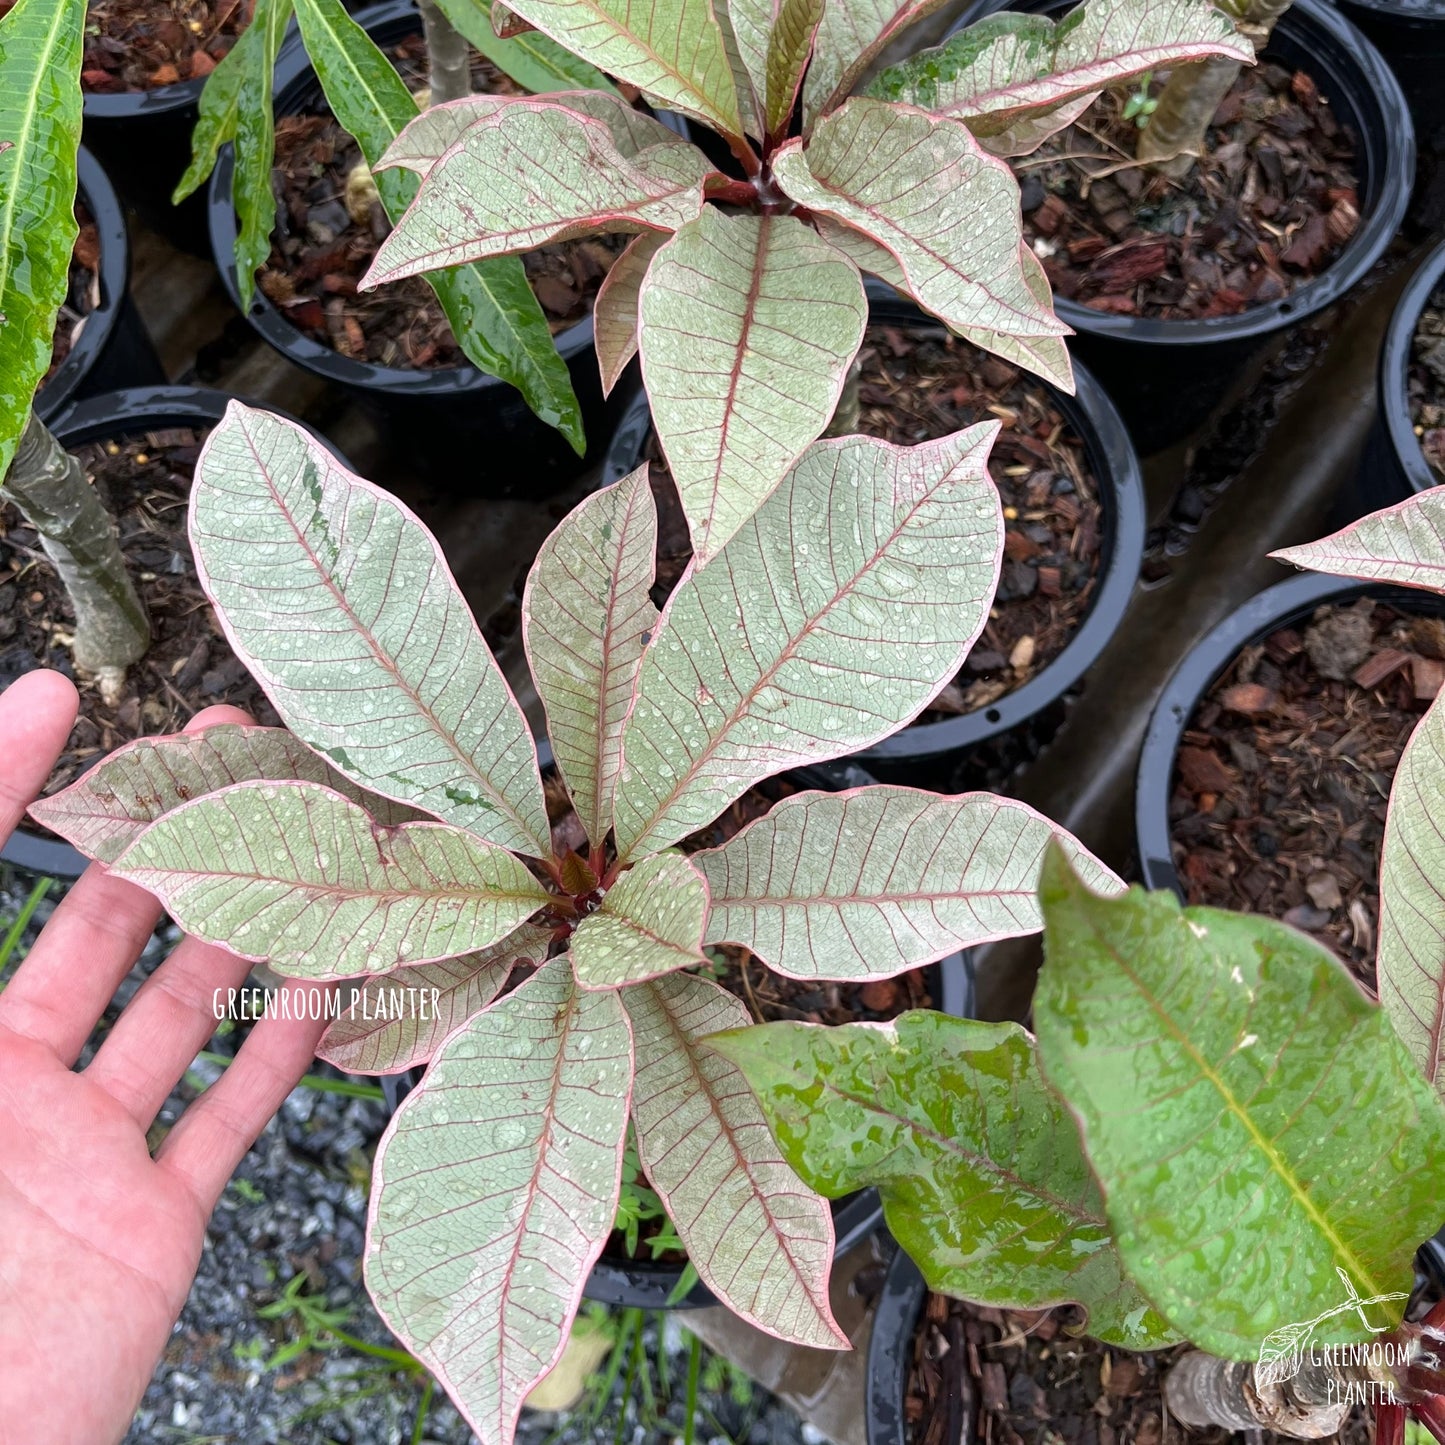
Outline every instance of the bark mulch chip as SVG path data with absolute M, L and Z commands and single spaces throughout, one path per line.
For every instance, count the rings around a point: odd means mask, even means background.
M 1404 613 L 1364 598 L 1347 606 L 1323 606 L 1306 625 L 1279 629 L 1244 651 L 1208 693 L 1183 735 L 1169 807 L 1174 861 L 1190 903 L 1270 915 L 1312 934 L 1340 956 L 1360 981 L 1373 990 L 1379 861 L 1391 783 L 1405 744 L 1445 678 L 1445 618 Z
M 252 14 L 247 0 L 111 0 L 89 0 L 82 67 L 82 87 L 94 93 L 140 92 L 185 81 L 205 79 L 227 55 Z
M 909 1445 L 1062 1445 L 1158 1445 L 1185 1440 L 1194 1445 L 1218 1445 L 1246 1438 L 1221 1429 L 1188 1429 L 1166 1413 L 1161 1385 L 1174 1358 L 1189 1347 L 1140 1355 L 1068 1333 L 1083 1322 L 1081 1312 L 1070 1307 L 1040 1312 L 996 1310 L 930 1294 L 909 1352 L 905 1407 Z M 1364 1410 L 1355 1409 L 1336 1438 L 1338 1445 L 1368 1445 L 1371 1433 Z M 1286 1438 L 1269 1432 L 1249 1432 L 1253 1445 L 1285 1445 Z
M 151 622 L 153 638 L 147 656 L 127 670 L 126 693 L 116 705 L 106 703 L 93 683 L 80 679 L 80 716 L 45 790 L 47 795 L 66 785 L 110 751 L 141 736 L 178 732 L 198 710 L 224 702 L 246 709 L 259 724 L 280 725 L 274 709 L 216 629 L 211 608 L 198 583 L 186 534 L 186 516 L 192 473 L 204 435 L 180 427 L 82 447 L 75 451 L 116 518 L 122 549 Z M 68 644 L 74 619 L 70 603 L 34 532 L 14 507 L 0 508 L 0 690 L 24 673 L 44 665 L 75 676 Z
M 355 142 L 329 113 L 282 116 L 277 119 L 274 183 L 282 199 L 271 253 L 258 281 L 263 292 L 299 330 L 343 356 L 397 369 L 441 369 L 467 364 L 433 291 L 423 277 L 411 277 L 362 294 L 356 288 L 391 227 Z M 626 236 L 589 237 L 530 253 L 522 261 L 554 335 L 583 319 Z M 388 53 L 413 94 L 426 87 L 426 52 L 419 34 L 388 48 Z M 519 95 L 526 93 L 483 58 L 472 53 L 473 90 L 492 94 Z
M 1445 481 L 1445 285 L 1433 293 L 1417 322 L 1413 338 L 1407 378 L 1407 395 L 1415 431 L 1426 459 L 1441 481 Z
M 1355 136 L 1338 121 L 1309 73 L 1266 62 L 1243 71 L 1217 111 L 1208 136 L 1206 156 L 1178 183 L 1133 163 L 1139 129 L 1122 115 L 1127 96 L 1116 90 L 1032 155 L 1014 162 L 1022 185 L 1025 233 L 1057 294 L 1106 313 L 1184 320 L 1233 315 L 1282 298 L 1326 270 L 1359 226 Z
M 878 325 L 868 328 L 860 355 L 861 431 L 897 444 L 914 445 L 990 419 L 1003 423 L 987 464 L 1004 506 L 1005 540 L 1002 574 L 987 625 L 957 678 L 946 686 L 920 721 L 977 711 L 1022 686 L 1062 652 L 1091 609 L 1102 560 L 1102 514 L 1097 483 L 1088 467 L 1083 440 L 1060 412 L 1047 386 L 1016 366 L 936 329 Z

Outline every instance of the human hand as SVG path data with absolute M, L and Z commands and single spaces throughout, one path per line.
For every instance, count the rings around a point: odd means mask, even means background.
M 152 896 L 92 865 L 64 899 L 0 998 L 0 1445 L 106 1445 L 123 1437 L 188 1294 L 198 1264 L 207 1220 L 236 1165 L 309 1065 L 324 1024 L 271 1016 L 256 1025 L 230 1068 L 182 1117 L 152 1158 L 146 1133 L 175 1084 L 214 1031 L 213 991 L 241 986 L 251 965 L 222 949 L 186 938 L 137 993 L 85 1070 L 72 1069 L 99 1016 L 147 943 L 161 912 Z M 74 723 L 76 690 L 60 673 L 27 673 L 0 696 L 0 838 L 7 838 L 42 787 Z M 249 719 L 232 707 L 213 707 L 196 716 L 189 729 Z M 291 982 L 295 992 L 317 987 Z

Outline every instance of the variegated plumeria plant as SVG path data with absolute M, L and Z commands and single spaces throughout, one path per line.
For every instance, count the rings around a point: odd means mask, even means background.
M 399 1110 L 376 1156 L 366 1270 L 378 1308 L 491 1445 L 510 1440 L 524 1396 L 559 1356 L 587 1274 L 612 1229 L 629 1118 L 642 1164 L 703 1281 L 742 1316 L 792 1342 L 846 1348 L 827 1304 L 832 1215 L 781 1158 L 741 1074 L 698 1039 L 748 1022 L 743 1004 L 699 973 L 706 943 L 733 942 L 789 977 L 857 981 L 885 978 L 975 943 L 1037 930 L 1034 878 L 1053 827 L 1026 806 L 981 794 L 947 797 L 896 787 L 793 794 L 721 846 L 686 855 L 675 848 L 765 778 L 868 746 L 916 717 L 960 666 L 986 620 L 1001 555 L 1004 519 L 984 465 L 996 422 L 907 449 L 859 437 L 815 443 L 708 567 L 691 566 L 659 613 L 652 600 L 657 519 L 646 467 L 582 502 L 541 549 L 524 592 L 524 641 L 560 771 L 589 845 L 555 853 L 531 733 L 430 536 L 399 502 L 347 472 L 299 427 L 234 403 L 198 460 L 190 522 L 196 564 L 230 644 L 270 695 L 287 729 L 228 727 L 132 744 L 32 811 L 39 820 L 164 901 L 183 928 L 294 976 L 438 989 L 440 1017 L 337 1021 L 321 1052 L 344 1068 L 388 1073 L 431 1060 L 424 1080 Z M 1071 842 L 1079 868 L 1101 885 L 1112 875 Z
M 1110 1343 L 1152 1349 L 1186 1339 L 1214 1356 L 1188 1355 L 1167 1384 L 1171 1410 L 1193 1424 L 1272 1429 L 1311 1438 L 1336 1432 L 1351 1402 L 1375 1405 L 1378 1445 L 1400 1445 L 1409 1413 L 1445 1443 L 1445 1304 L 1418 1326 L 1400 1325 L 1418 1244 L 1440 1227 L 1445 1145 L 1445 693 L 1418 723 L 1394 774 L 1381 861 L 1376 1005 L 1319 942 L 1269 919 L 1180 906 L 1171 894 L 1098 897 L 1055 851 L 1042 869 L 1046 959 L 1033 1006 L 1036 1039 L 1020 1028 L 908 1013 L 886 1026 L 771 1024 L 707 1041 L 741 1068 L 764 1105 L 784 1156 L 810 1185 L 829 1195 L 877 1184 L 892 1231 L 940 1292 L 1001 1307 L 1035 1308 L 1070 1301 L 1087 1307 L 1089 1332 Z M 1436 489 L 1278 557 L 1334 574 L 1445 593 L 1445 490 Z M 1308 1356 L 1309 1346 L 1380 1338 L 1410 1364 L 1360 1371 Z
M 635 232 L 595 300 L 596 345 L 605 388 L 638 353 L 656 431 L 681 497 L 699 567 L 717 555 L 822 433 L 853 430 L 841 398 L 868 319 L 861 272 L 874 272 L 965 338 L 1072 390 L 1069 360 L 1041 266 L 1022 240 L 1018 188 L 1003 157 L 1029 150 L 1076 115 L 1102 87 L 1165 64 L 1215 55 L 1253 58 L 1226 18 L 1205 0 L 1086 0 L 1063 22 L 996 16 L 964 32 L 941 72 L 906 64 L 883 72 L 864 95 L 851 95 L 887 46 L 942 0 L 516 0 L 509 11 L 591 64 L 719 134 L 737 158 L 743 178 L 723 176 L 697 147 L 606 93 L 565 93 L 530 98 L 478 96 L 433 108 L 406 128 L 380 162 L 421 176 L 415 200 L 379 251 L 363 286 L 521 252 L 593 232 Z

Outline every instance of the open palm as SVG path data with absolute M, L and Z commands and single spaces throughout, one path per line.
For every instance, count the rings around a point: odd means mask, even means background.
M 238 1162 L 308 1065 L 322 1025 L 277 1018 L 258 1023 L 226 1075 L 191 1107 L 152 1157 L 145 1135 L 176 1082 L 214 1030 L 213 991 L 239 986 L 250 966 L 224 950 L 186 939 L 143 986 L 84 1071 L 72 1069 L 92 1028 L 150 936 L 160 914 L 153 897 L 93 865 L 66 897 L 0 999 L 0 1441 L 5 1445 L 104 1445 L 123 1436 L 191 1286 L 210 1213 Z M 74 722 L 75 688 L 57 673 L 26 675 L 0 696 L 0 838 L 7 837 L 43 784 Z M 197 716 L 191 727 L 247 720 L 234 709 L 217 707 Z

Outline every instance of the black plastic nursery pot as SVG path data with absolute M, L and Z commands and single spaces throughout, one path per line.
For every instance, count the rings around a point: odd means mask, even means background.
M 198 102 L 205 81 L 197 78 L 138 92 L 85 93 L 83 133 L 86 144 L 101 157 L 127 200 L 148 224 L 181 248 L 200 256 L 207 254 L 206 210 L 203 190 L 174 207 L 170 198 L 191 160 L 191 134 L 198 117 Z
M 1356 486 L 1357 497 L 1351 500 L 1351 516 L 1359 516 L 1399 502 L 1442 481 L 1423 454 L 1409 403 L 1408 378 L 1414 334 L 1422 312 L 1438 289 L 1445 288 L 1445 242 L 1440 243 L 1422 262 L 1398 301 L 1385 334 L 1377 372 L 1378 415 L 1369 437 Z
M 1445 5 L 1438 0 L 1337 0 L 1339 8 L 1383 56 L 1399 83 L 1410 110 L 1419 149 L 1419 170 L 1413 208 L 1416 217 L 1433 231 L 1445 220 L 1445 101 L 1442 68 L 1445 64 Z
M 590 1272 L 583 1291 L 585 1298 L 610 1306 L 654 1310 L 703 1308 L 718 1303 L 714 1295 L 699 1281 L 685 1294 L 679 1296 L 685 1265 L 645 1258 L 625 1259 L 603 1254 Z M 974 1016 L 974 988 L 972 968 L 966 954 L 958 953 L 926 968 L 930 975 L 930 995 L 939 1011 L 958 1017 Z M 875 1190 L 868 1189 L 833 1202 L 836 1258 L 873 1233 L 882 1221 L 882 1207 Z M 836 791 L 873 785 L 876 780 L 856 764 L 846 760 L 813 765 L 785 775 L 805 788 Z M 384 1077 L 380 1080 L 389 1108 L 394 1110 L 423 1076 L 420 1069 Z M 538 754 L 544 770 L 551 763 L 549 745 L 542 739 Z
M 182 386 L 152 386 L 120 390 L 78 401 L 50 420 L 51 429 L 63 447 L 72 448 L 104 439 L 123 438 L 173 427 L 212 428 L 221 420 L 231 397 L 218 391 Z M 69 881 L 81 875 L 90 860 L 64 841 L 22 824 L 0 850 L 0 861 L 37 873 Z M 266 408 L 281 416 L 288 415 L 273 407 Z
M 1244 649 L 1280 629 L 1308 622 L 1315 609 L 1326 604 L 1346 604 L 1365 596 L 1390 604 L 1403 612 L 1445 616 L 1445 599 L 1425 591 L 1304 572 L 1261 592 L 1223 620 L 1192 649 L 1168 681 L 1151 716 L 1140 758 L 1135 799 L 1136 843 L 1143 882 L 1150 890 L 1171 889 L 1183 899 L 1185 892 L 1173 861 L 1169 812 L 1176 758 L 1184 734 L 1206 694 Z
M 124 210 L 103 166 L 86 147 L 78 152 L 78 198 L 89 213 L 96 228 L 99 245 L 98 276 L 99 303 L 85 317 L 65 359 L 38 390 L 33 408 L 41 420 L 50 421 L 73 400 L 125 386 L 163 384 L 166 378 L 154 348 L 128 291 L 130 268 L 129 240 Z
M 1139 453 L 1146 456 L 1182 440 L 1204 424 L 1227 395 L 1246 364 L 1274 337 L 1339 301 L 1371 270 L 1397 232 L 1408 208 L 1415 163 L 1414 129 L 1401 87 L 1383 57 L 1328 0 L 1295 0 L 1276 25 L 1264 57 L 1309 73 L 1341 122 L 1356 134 L 1360 225 L 1327 270 L 1281 299 L 1232 316 L 1170 321 L 1106 313 L 1057 297 L 1055 311 L 1077 334 L 1069 343 L 1072 354 L 1085 362 L 1120 408 Z M 972 8 L 960 23 L 960 28 L 999 8 L 1057 15 L 1070 8 L 1070 0 L 1010 0 L 1006 6 L 989 2 Z
M 911 1344 L 929 1293 L 921 1271 L 900 1246 L 888 1268 L 875 1310 L 866 1363 L 864 1391 L 865 1433 L 866 1445 L 908 1445 L 908 1423 L 904 1414 Z M 971 1423 L 974 1413 L 971 1402 L 966 1402 L 962 1418 Z M 974 1436 L 970 1423 L 964 1427 L 969 1441 Z
M 344 388 L 402 443 L 448 465 L 434 480 L 451 492 L 489 496 L 540 496 L 577 478 L 585 464 L 558 431 L 536 418 L 517 389 L 468 365 L 441 369 L 404 369 L 346 357 L 293 326 L 258 286 L 246 318 L 268 344 L 299 367 Z M 556 346 L 566 362 L 581 409 L 590 460 L 600 455 L 607 439 L 610 409 L 603 397 L 590 315 L 555 336 Z M 235 264 L 238 223 L 231 199 L 233 152 L 229 145 L 221 151 L 209 188 L 209 223 L 213 257 L 232 300 L 240 307 Z M 300 44 L 287 44 L 277 61 L 274 103 L 277 116 L 326 110 L 321 84 Z M 356 12 L 356 19 L 379 46 L 420 33 L 421 19 L 410 0 L 389 0 Z

